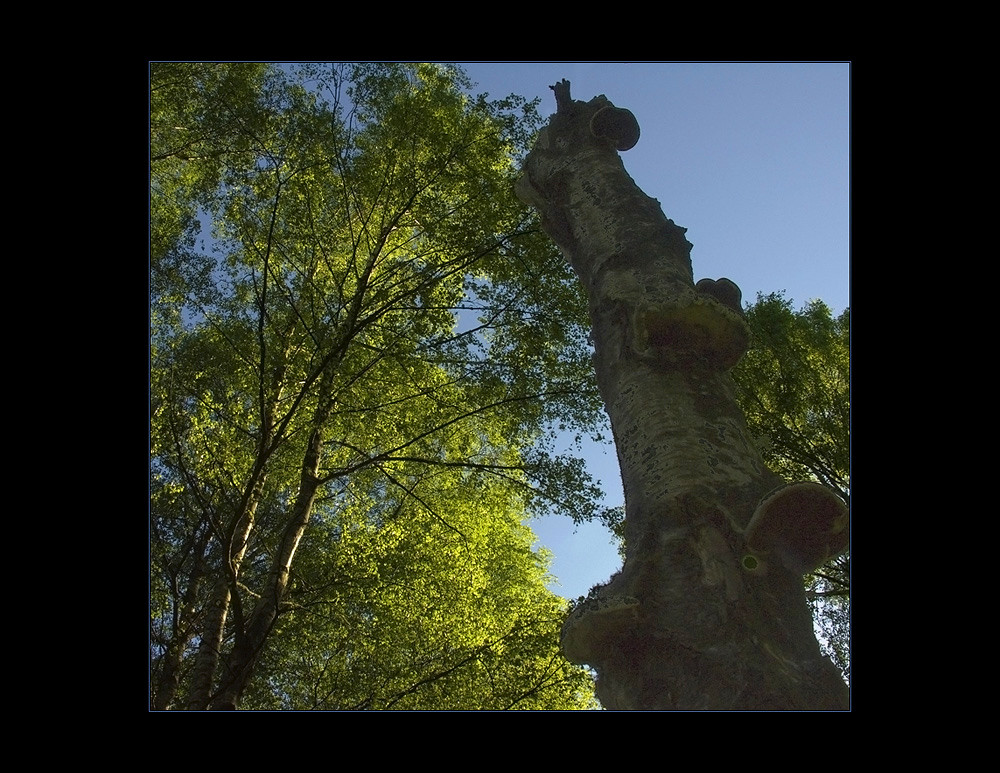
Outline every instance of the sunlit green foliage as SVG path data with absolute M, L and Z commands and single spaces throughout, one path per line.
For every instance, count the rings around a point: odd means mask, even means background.
M 282 616 L 261 665 L 271 678 L 254 681 L 244 703 L 246 708 L 316 709 L 529 709 L 594 707 L 590 676 L 563 660 L 554 646 L 566 612 L 565 603 L 541 585 L 545 558 L 531 551 L 532 538 L 509 501 L 505 486 L 470 480 L 456 469 L 416 476 L 419 499 L 402 493 L 375 492 L 373 497 L 338 503 L 335 509 L 320 508 L 303 544 L 288 602 L 291 613 Z M 478 499 L 471 502 L 465 494 L 474 484 Z
M 760 295 L 746 311 L 752 334 L 752 349 L 732 372 L 751 433 L 758 438 L 763 456 L 770 467 L 790 481 L 815 480 L 835 490 L 850 505 L 850 309 L 835 317 L 826 305 L 816 299 L 797 312 L 781 294 Z M 835 559 L 806 579 L 807 590 L 814 607 L 816 622 L 828 653 L 849 678 L 850 670 L 850 557 L 846 555 Z
M 290 70 L 254 64 L 153 63 L 151 70 L 151 502 L 152 702 L 155 707 L 384 708 L 577 708 L 591 705 L 590 677 L 557 655 L 562 602 L 544 589 L 546 571 L 521 520 L 551 510 L 579 519 L 594 517 L 596 492 L 579 466 L 553 455 L 548 441 L 555 427 L 596 432 L 600 406 L 591 378 L 584 306 L 570 270 L 511 192 L 517 163 L 539 122 L 533 106 L 513 97 L 496 102 L 472 96 L 460 70 L 436 65 L 312 65 Z
M 822 301 L 813 300 L 797 313 L 779 293 L 761 297 L 746 311 L 753 338 L 751 350 L 732 372 L 751 432 L 760 439 L 762 454 L 770 467 L 789 480 L 813 479 L 832 488 L 849 502 L 850 414 L 849 374 L 849 309 L 836 318 Z

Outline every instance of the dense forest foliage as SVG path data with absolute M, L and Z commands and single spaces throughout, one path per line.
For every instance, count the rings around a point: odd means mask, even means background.
M 556 456 L 549 441 L 557 431 L 597 432 L 602 420 L 589 364 L 585 313 L 570 270 L 511 191 L 518 162 L 539 122 L 534 106 L 514 97 L 493 102 L 473 97 L 460 70 L 436 65 L 350 64 L 280 68 L 259 64 L 154 63 L 151 67 L 151 705 L 156 708 L 406 709 L 423 708 L 581 708 L 593 705 L 590 673 L 561 659 L 557 640 L 566 604 L 546 589 L 546 556 L 534 552 L 526 518 L 547 512 L 594 518 L 598 494 L 577 460 Z

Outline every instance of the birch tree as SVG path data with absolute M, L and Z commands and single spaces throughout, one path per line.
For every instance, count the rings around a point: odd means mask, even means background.
M 618 153 L 636 145 L 640 129 L 633 115 L 600 95 L 587 102 L 572 100 L 567 80 L 553 86 L 557 108 L 523 165 L 517 193 L 540 212 L 543 228 L 562 250 L 588 297 L 597 381 L 612 426 L 625 492 L 625 561 L 621 572 L 574 610 L 563 630 L 563 650 L 573 662 L 591 664 L 598 672 L 598 696 L 606 709 L 846 709 L 847 689 L 835 667 L 820 653 L 804 591 L 802 576 L 847 547 L 847 512 L 841 499 L 829 489 L 809 481 L 791 485 L 765 466 L 736 400 L 730 372 L 750 343 L 737 285 L 727 278 L 694 281 L 686 230 L 665 217 L 658 202 L 643 194 L 625 171 Z

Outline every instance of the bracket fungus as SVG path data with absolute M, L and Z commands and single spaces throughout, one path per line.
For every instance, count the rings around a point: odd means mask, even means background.
M 749 329 L 742 315 L 713 295 L 687 292 L 675 303 L 644 307 L 637 310 L 634 323 L 636 353 L 646 356 L 655 350 L 664 360 L 682 360 L 693 356 L 712 362 L 719 369 L 727 370 L 736 365 L 749 348 L 750 336 Z
M 830 489 L 815 483 L 795 483 L 777 488 L 762 499 L 745 530 L 746 545 L 751 555 L 741 560 L 745 570 L 754 571 L 769 558 L 795 573 L 804 574 L 815 570 L 827 560 L 844 551 L 849 545 L 849 510 L 841 498 Z
M 737 284 L 727 278 L 723 277 L 718 280 L 714 280 L 706 278 L 699 280 L 696 284 L 696 291 L 713 297 L 724 305 L 744 316 L 742 305 L 742 293 Z
M 590 128 L 593 135 L 598 138 L 610 140 L 617 151 L 628 151 L 637 144 L 640 134 L 639 124 L 633 113 L 627 109 L 615 107 L 605 107 L 597 111 L 591 119 Z
M 564 655 L 573 663 L 596 663 L 603 662 L 616 641 L 621 638 L 623 630 L 633 624 L 637 617 L 639 601 L 632 596 L 611 596 L 598 594 L 586 600 L 572 612 L 563 627 L 561 645 Z

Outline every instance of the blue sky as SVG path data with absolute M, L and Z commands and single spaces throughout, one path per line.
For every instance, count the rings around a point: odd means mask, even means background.
M 621 156 L 628 171 L 645 193 L 659 200 L 667 217 L 689 230 L 695 279 L 728 277 L 741 287 L 745 302 L 758 294 L 784 290 L 796 307 L 818 297 L 838 313 L 850 305 L 850 64 L 842 62 L 802 63 L 722 63 L 700 62 L 658 63 L 481 63 L 461 63 L 478 88 L 497 98 L 513 93 L 542 99 L 540 111 L 547 117 L 556 107 L 549 85 L 566 78 L 575 99 L 588 100 L 600 93 L 634 113 L 642 129 L 638 145 Z M 621 564 L 607 532 L 596 524 L 575 529 L 568 519 L 548 518 L 530 522 L 541 542 L 555 554 L 552 572 L 560 582 L 552 588 L 569 599 L 586 593 L 590 586 L 606 580 Z M 603 482 L 609 505 L 622 504 L 621 486 L 613 447 L 590 446 L 585 452 L 592 475 Z

